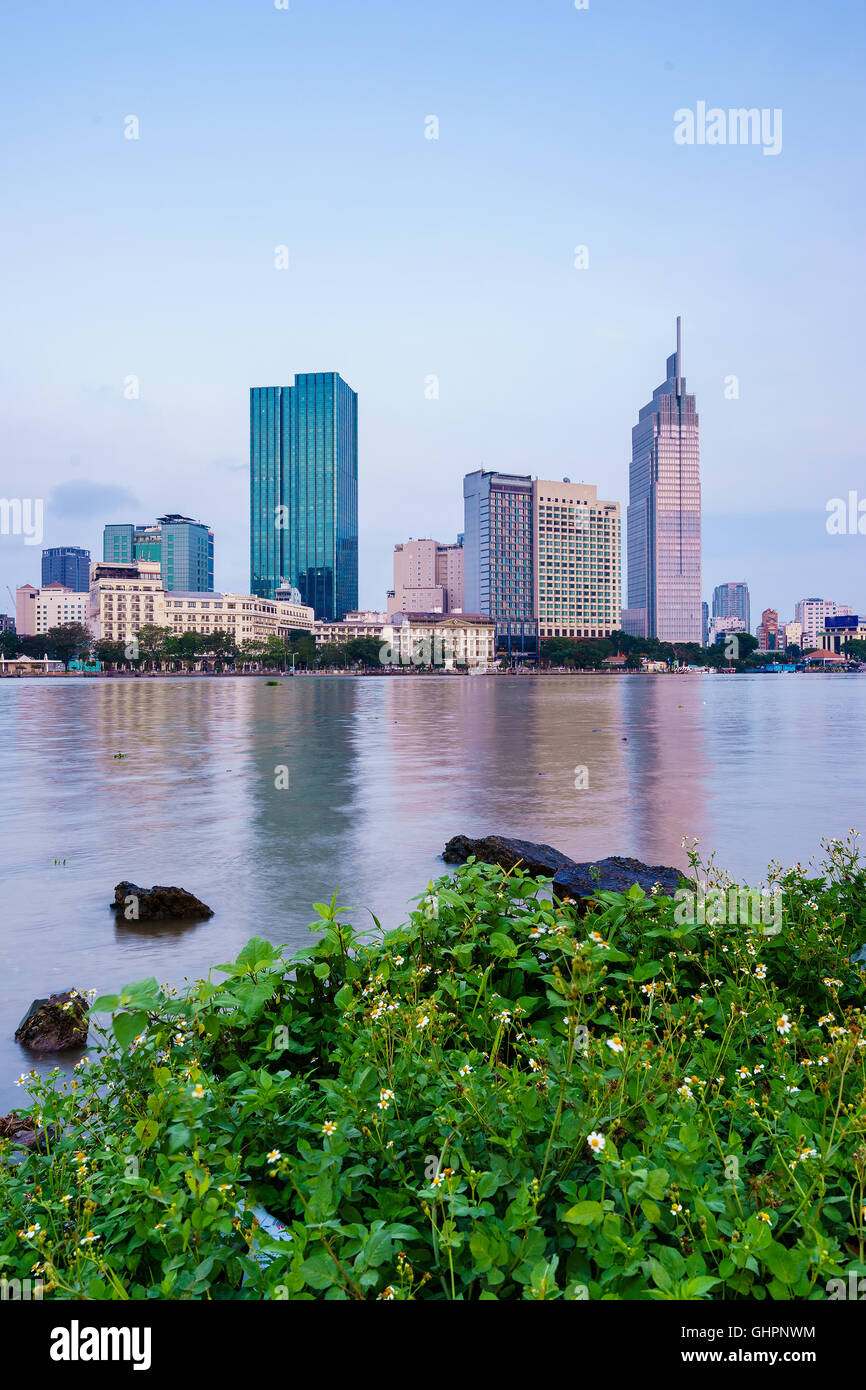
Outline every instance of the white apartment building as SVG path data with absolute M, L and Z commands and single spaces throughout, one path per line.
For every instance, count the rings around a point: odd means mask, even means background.
M 795 621 L 801 625 L 802 643 L 803 648 L 813 649 L 820 646 L 819 637 L 824 630 L 826 617 L 850 615 L 854 612 L 850 605 L 839 604 L 834 601 L 820 598 L 808 598 L 798 602 L 795 607 Z
M 538 616 L 539 637 L 605 637 L 621 628 L 620 534 L 620 504 L 598 499 L 596 486 L 560 481 L 532 480 L 534 608 Z
M 29 585 L 19 586 L 16 592 L 16 630 L 19 635 L 40 635 L 46 633 L 50 628 L 72 623 L 88 625 L 90 594 L 76 592 L 59 583 L 53 583 L 43 588 Z

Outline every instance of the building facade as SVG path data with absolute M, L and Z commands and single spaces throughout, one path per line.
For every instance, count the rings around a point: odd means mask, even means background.
M 72 546 L 45 548 L 42 552 L 42 587 L 58 582 L 75 593 L 83 593 L 89 590 L 91 556 L 89 550 Z
M 620 506 L 615 502 L 598 500 L 596 486 L 576 483 L 535 480 L 532 485 L 533 548 L 532 567 L 534 580 L 533 609 L 537 617 L 539 640 L 557 636 L 581 638 L 606 637 L 621 628 L 620 555 Z
M 736 614 L 728 616 L 718 616 L 710 619 L 708 633 L 708 640 L 705 645 L 713 645 L 724 640 L 726 636 L 732 633 L 738 633 L 747 631 L 744 619 Z
M 153 523 L 137 525 L 127 523 L 105 525 L 103 539 L 103 562 L 129 565 L 140 562 L 160 564 L 162 584 L 165 589 L 186 592 L 208 592 L 214 589 L 214 535 L 212 529 L 205 524 L 177 514 L 167 514 Z
M 318 620 L 337 620 L 358 606 L 358 527 L 357 514 L 358 464 L 357 395 L 337 373 L 296 374 L 293 386 L 250 389 L 251 546 L 251 588 L 255 595 L 272 599 L 283 581 L 298 588 L 304 604 L 313 608 Z
M 801 624 L 803 649 L 819 647 L 819 636 L 825 629 L 826 619 L 838 616 L 850 616 L 853 611 L 849 605 L 839 604 L 831 600 L 819 598 L 807 598 L 798 602 L 795 607 L 795 621 Z
M 533 563 L 533 481 L 530 475 L 508 475 L 482 469 L 464 476 L 464 610 L 493 619 L 499 646 L 510 652 L 537 652 L 538 626 L 535 611 L 535 591 Z
M 53 583 L 44 587 L 25 585 L 19 586 L 16 592 L 16 612 L 15 629 L 20 636 L 45 634 L 50 628 L 72 623 L 87 625 L 89 616 L 89 593 L 74 591 L 58 583 Z
M 424 538 L 394 545 L 393 574 L 394 587 L 386 593 L 386 607 L 390 613 L 415 611 L 462 612 L 464 607 L 464 553 L 462 543 L 444 545 L 435 540 Z
M 768 609 L 763 611 L 760 623 L 756 630 L 756 635 L 758 639 L 758 650 L 765 652 L 784 650 L 785 642 L 784 625 L 780 625 L 777 610 Z
M 734 581 L 717 585 L 714 589 L 712 599 L 712 618 L 739 617 L 744 621 L 744 631 L 751 631 L 750 614 L 750 595 L 748 585 L 742 581 Z
M 627 609 L 633 634 L 671 642 L 701 642 L 701 503 L 699 441 L 699 425 L 694 396 L 687 394 L 682 369 L 682 342 L 681 319 L 677 319 L 677 350 L 666 360 L 666 381 L 654 391 L 652 400 L 640 410 L 638 424 L 633 428 L 628 515 L 628 552 Z
M 848 613 L 827 616 L 825 629 L 819 635 L 818 648 L 832 653 L 843 654 L 844 645 L 849 639 L 866 641 L 866 617 Z

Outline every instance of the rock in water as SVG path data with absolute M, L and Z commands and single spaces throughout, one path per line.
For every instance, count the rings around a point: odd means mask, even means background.
M 0 1115 L 0 1138 L 7 1139 L 13 1147 L 44 1152 L 46 1147 L 46 1129 L 36 1127 L 33 1117 L 14 1112 L 4 1116 Z M 52 1142 L 60 1135 L 59 1126 L 48 1125 L 47 1139 Z
M 50 1053 L 86 1045 L 88 1036 L 87 1001 L 78 991 L 69 990 L 49 995 L 47 999 L 35 999 L 15 1032 L 15 1040 L 35 1052 Z
M 115 899 L 110 908 L 118 914 L 119 921 L 133 922 L 141 920 L 155 921 L 160 920 L 204 919 L 214 916 L 213 910 L 192 894 L 180 887 L 155 885 L 151 888 L 144 888 L 127 881 L 122 881 L 115 886 Z
M 672 897 L 678 888 L 689 885 L 690 881 L 679 869 L 669 866 L 651 866 L 632 858 L 614 856 L 593 862 L 575 863 L 558 871 L 554 878 L 554 894 L 561 899 L 584 900 L 590 898 L 598 891 L 626 892 L 635 885 L 640 886 L 648 896 L 657 882 L 665 896 Z
M 443 855 L 444 862 L 459 863 L 473 856 L 480 861 L 498 865 L 507 871 L 519 867 L 532 876 L 554 877 L 557 871 L 574 865 L 572 859 L 548 845 L 492 835 L 478 839 L 457 835 L 447 842 Z

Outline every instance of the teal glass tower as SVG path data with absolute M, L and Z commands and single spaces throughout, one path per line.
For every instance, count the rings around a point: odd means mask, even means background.
M 251 592 L 260 597 L 273 598 L 283 582 L 298 588 L 303 603 L 313 607 L 317 620 L 339 620 L 358 605 L 357 396 L 337 373 L 297 374 L 293 386 L 250 388 Z

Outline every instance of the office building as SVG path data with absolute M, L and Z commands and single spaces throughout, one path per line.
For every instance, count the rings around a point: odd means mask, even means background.
M 530 475 L 510 475 L 481 469 L 464 477 L 464 611 L 493 619 L 498 647 L 510 654 L 536 654 L 538 641 L 533 566 L 533 481 Z
M 358 606 L 358 535 L 357 506 L 358 476 L 357 395 L 336 372 L 296 375 L 293 386 L 252 388 L 250 394 L 251 555 L 251 587 L 254 594 L 272 599 L 283 582 L 295 587 L 320 620 L 337 620 Z
M 43 548 L 42 555 L 42 588 L 56 582 L 77 593 L 85 593 L 89 588 L 91 556 L 89 550 L 73 546 Z
M 744 630 L 750 631 L 750 597 L 748 585 L 742 581 L 734 581 L 718 585 L 714 588 L 712 600 L 712 618 L 723 618 L 734 616 L 744 619 Z
M 768 609 L 763 611 L 760 624 L 756 630 L 756 635 L 758 639 L 758 650 L 763 652 L 784 650 L 785 645 L 784 626 L 780 627 L 777 610 Z
M 628 515 L 628 539 L 627 620 L 634 634 L 671 642 L 702 642 L 701 586 L 701 504 L 698 418 L 693 395 L 688 395 L 682 371 L 682 328 L 678 317 L 676 351 L 666 361 L 666 379 L 654 392 L 651 401 L 640 410 L 638 424 L 633 428 Z
M 162 582 L 164 589 L 188 592 L 214 590 L 214 533 L 206 524 L 178 514 L 166 514 L 155 522 L 140 525 L 126 524 L 110 524 L 105 526 L 103 540 L 103 562 L 129 565 L 140 561 L 160 564 Z
M 27 585 L 19 586 L 16 592 L 16 612 L 15 629 L 20 636 L 45 634 L 51 628 L 72 623 L 87 625 L 89 610 L 89 592 L 75 592 L 57 582 L 43 587 Z
M 394 587 L 386 596 L 386 603 L 389 613 L 428 611 L 445 613 L 462 612 L 464 605 L 464 553 L 462 544 L 443 544 L 431 539 L 418 539 L 395 545 L 393 561 Z
M 562 636 L 578 638 L 606 637 L 621 628 L 620 555 L 620 508 L 617 502 L 598 500 L 596 486 L 536 479 L 532 484 L 534 612 L 538 620 L 539 639 Z
M 795 621 L 801 624 L 803 650 L 819 647 L 819 636 L 825 629 L 826 619 L 837 616 L 849 616 L 853 611 L 849 605 L 839 604 L 832 600 L 817 598 L 806 598 L 797 603 L 795 609 Z
M 702 609 L 702 640 L 701 645 L 705 648 L 708 644 L 709 622 L 709 604 L 704 600 L 701 605 Z

